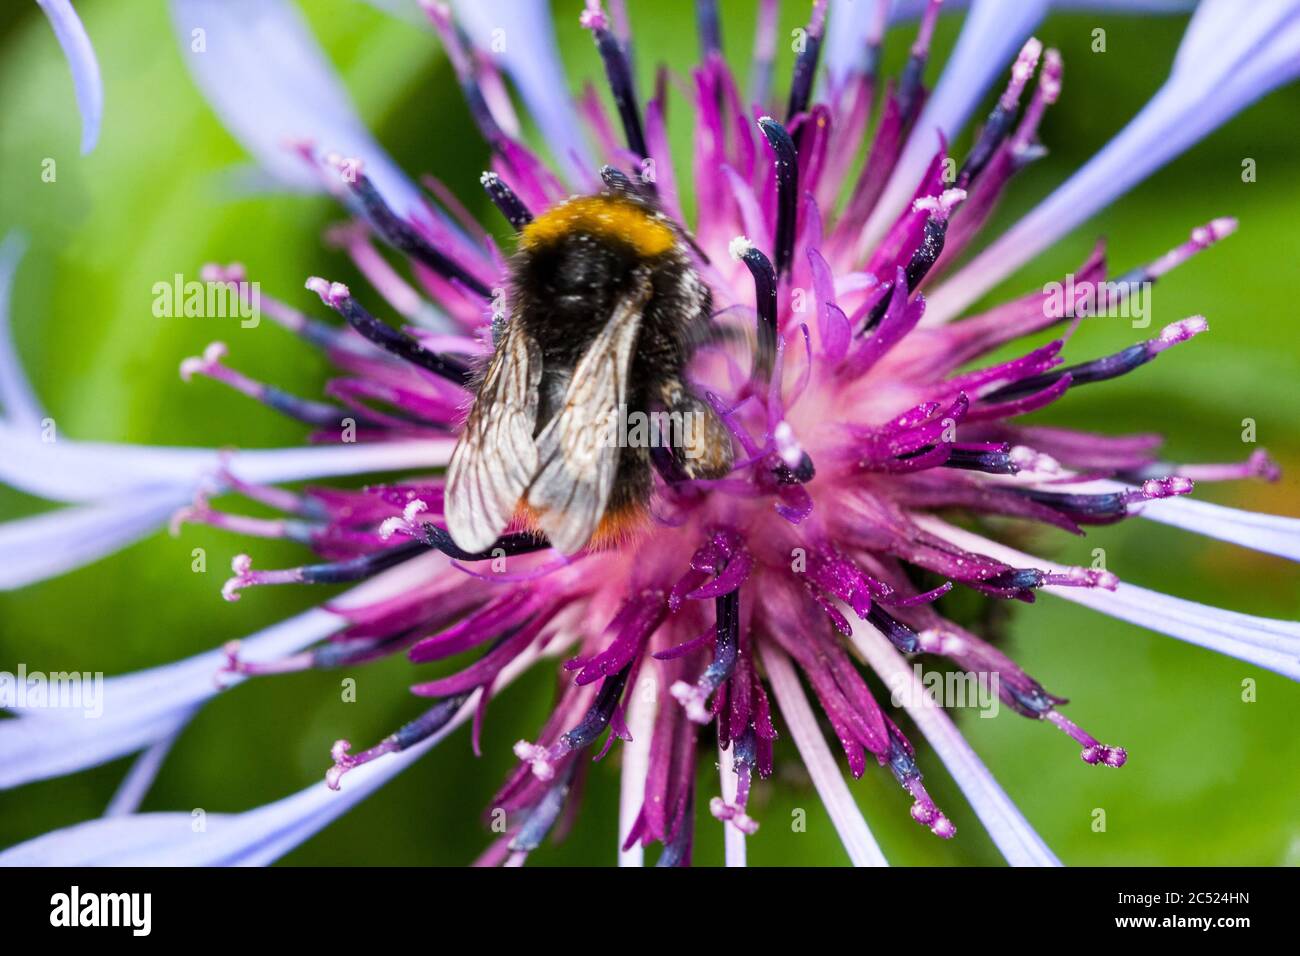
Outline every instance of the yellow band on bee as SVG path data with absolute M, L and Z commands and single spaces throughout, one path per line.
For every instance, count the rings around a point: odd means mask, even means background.
M 520 241 L 521 248 L 534 249 L 550 244 L 571 234 L 583 232 L 629 244 L 640 256 L 651 257 L 663 254 L 673 247 L 676 240 L 672 230 L 643 207 L 632 201 L 612 196 L 592 196 L 572 199 L 558 205 L 535 219 L 524 228 Z

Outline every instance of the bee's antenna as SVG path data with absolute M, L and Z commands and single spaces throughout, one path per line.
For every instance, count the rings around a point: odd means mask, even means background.
M 601 179 L 611 191 L 631 197 L 658 209 L 657 195 L 647 182 L 644 186 L 638 186 L 636 181 L 620 170 L 610 165 L 603 165 L 600 170 Z M 664 216 L 665 220 L 696 255 L 703 265 L 711 265 L 710 257 L 698 244 L 694 236 L 686 227 L 669 216 Z
M 651 197 L 628 176 L 622 171 L 611 165 L 606 164 L 601 167 L 599 173 L 602 180 L 610 190 L 637 198 L 643 201 L 653 201 Z

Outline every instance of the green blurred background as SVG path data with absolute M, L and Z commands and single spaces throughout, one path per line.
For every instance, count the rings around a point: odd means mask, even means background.
M 32 242 L 18 276 L 12 307 L 21 356 L 63 435 L 83 439 L 208 446 L 274 447 L 300 442 L 303 429 L 207 380 L 181 385 L 176 364 L 220 335 L 238 368 L 302 394 L 315 395 L 328 371 L 315 354 L 270 323 L 236 333 L 205 320 L 153 318 L 151 285 L 210 260 L 243 260 L 268 293 L 310 308 L 305 275 L 357 280 L 346 262 L 318 238 L 340 211 L 322 197 L 231 195 L 222 174 L 245 158 L 191 85 L 162 0 L 83 0 L 76 4 L 98 52 L 107 94 L 99 149 L 83 159 L 68 70 L 34 3 L 7 3 L 0 15 L 0 232 L 21 226 Z M 1074 700 L 1065 713 L 1104 740 L 1130 749 L 1122 771 L 1086 767 L 1063 735 L 1004 710 L 997 720 L 958 717 L 982 757 L 1050 845 L 1067 864 L 1300 864 L 1300 691 L 1284 678 L 1049 598 L 1014 615 L 1007 650 L 1051 690 Z M 1154 294 L 1154 327 L 1201 311 L 1213 331 L 1128 378 L 1075 393 L 1042 421 L 1168 434 L 1167 457 L 1194 462 L 1242 459 L 1241 419 L 1257 420 L 1259 440 L 1285 467 L 1282 483 L 1202 487 L 1204 499 L 1279 514 L 1300 515 L 1300 338 L 1297 334 L 1299 89 L 1291 86 L 1264 99 L 1006 282 L 989 300 L 1035 287 L 1076 267 L 1098 234 L 1109 236 L 1112 265 L 1120 270 L 1157 256 L 1215 215 L 1239 216 L 1239 233 L 1165 279 Z M 0 596 L 0 668 L 130 671 L 210 649 L 319 601 L 325 590 L 263 588 L 230 605 L 217 594 L 232 555 L 250 549 L 261 568 L 301 563 L 298 549 L 188 526 L 178 540 L 160 533 L 118 555 L 55 581 Z M 320 780 L 333 740 L 375 741 L 423 708 L 405 689 L 418 674 L 400 657 L 349 674 L 322 672 L 253 681 L 213 701 L 182 735 L 143 808 L 241 811 Z M 489 711 L 482 760 L 472 757 L 464 730 L 286 860 L 298 864 L 465 864 L 488 842 L 479 815 L 512 762 L 510 743 L 534 735 L 548 708 L 554 675 L 538 671 L 500 696 Z M 353 0 L 312 0 L 305 12 L 378 139 L 410 172 L 431 171 L 492 223 L 498 222 L 476 183 L 487 159 L 433 35 Z M 1052 189 L 1132 116 L 1165 77 L 1186 19 L 1054 14 L 1037 33 L 1066 58 L 1065 94 L 1043 124 L 1051 155 L 1024 173 L 996 219 L 1004 226 Z M 1088 562 L 1091 547 L 1106 547 L 1110 568 L 1133 583 L 1230 609 L 1293 620 L 1300 612 L 1300 573 L 1286 562 L 1140 520 L 1078 540 L 1045 532 L 1036 543 L 1059 560 Z M 945 844 L 910 821 L 904 795 L 885 771 L 872 769 L 852 789 L 889 859 L 897 864 L 999 864 L 1000 857 L 936 757 L 921 745 L 925 780 L 960 832 Z M 782 743 L 775 779 L 757 786 L 752 807 L 764 827 L 748 844 L 752 864 L 840 865 L 848 861 L 792 749 Z M 100 814 L 130 762 L 0 793 L 0 847 Z M 536 852 L 533 864 L 610 864 L 616 847 L 616 759 L 594 767 L 579 826 L 562 845 Z M 696 53 L 693 6 L 686 0 L 630 4 L 643 88 L 656 61 L 685 71 Z M 600 69 L 574 1 L 557 4 L 558 32 L 574 86 Z M 722 0 L 727 55 L 746 77 L 754 5 Z M 1119 349 L 1139 335 L 1122 322 L 1091 324 L 1069 347 L 1073 361 Z M 701 767 L 697 863 L 721 862 L 721 830 L 704 809 L 718 782 L 713 764 Z M 38 512 L 47 504 L 1 489 L 0 520 Z M 678 96 L 670 116 L 679 153 L 691 140 L 690 116 Z M 907 28 L 890 33 L 887 62 L 896 69 L 911 39 Z M 952 47 L 961 17 L 943 18 L 935 63 Z M 340 703 L 340 677 L 358 679 L 357 703 Z M 807 4 L 785 3 L 782 25 L 797 27 Z M 191 548 L 207 548 L 208 573 L 190 573 Z M 58 160 L 57 183 L 40 182 L 43 158 Z M 791 812 L 807 809 L 807 833 L 791 832 Z M 1107 52 L 1091 52 L 1092 29 L 1107 30 Z M 1242 183 L 1241 163 L 1255 158 L 1259 181 Z M 1107 811 L 1107 832 L 1092 832 L 1093 808 Z M 1243 679 L 1258 681 L 1256 702 L 1242 702 Z M 786 49 L 777 76 L 790 73 Z

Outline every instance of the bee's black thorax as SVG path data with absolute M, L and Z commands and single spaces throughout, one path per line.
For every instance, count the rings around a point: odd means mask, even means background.
M 615 193 L 569 200 L 544 214 L 526 228 L 510 267 L 511 321 L 519 322 L 542 350 L 543 375 L 539 391 L 538 432 L 561 407 L 575 367 L 623 299 L 650 283 L 629 374 L 626 410 L 647 412 L 662 404 L 661 396 L 679 381 L 701 329 L 707 325 L 712 307 L 711 293 L 694 269 L 684 242 L 661 215 L 636 199 Z M 647 448 L 624 448 L 620 457 L 618 477 L 611 511 L 643 498 L 649 489 L 650 469 Z
M 711 310 L 711 294 L 691 264 L 686 248 L 658 214 L 631 200 L 613 195 L 573 200 L 544 215 L 536 235 L 525 238 L 511 263 L 511 312 L 541 347 L 547 379 L 554 373 L 567 377 L 612 313 L 618 302 L 648 279 L 652 290 L 645 305 L 630 376 L 629 408 L 645 410 L 655 385 L 667 377 L 678 378 L 691 350 L 694 330 L 706 323 Z M 547 405 L 547 382 L 544 378 L 542 404 Z M 576 205 L 580 210 L 566 215 L 565 210 Z

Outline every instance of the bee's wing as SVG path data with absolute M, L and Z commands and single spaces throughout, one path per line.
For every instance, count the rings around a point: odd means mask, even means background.
M 509 324 L 489 365 L 449 465 L 445 499 L 445 516 L 453 542 L 467 551 L 480 552 L 491 546 L 508 525 L 537 468 L 538 458 L 533 438 L 538 406 L 538 390 L 542 372 L 541 350 L 535 340 L 515 322 Z
M 562 407 L 537 438 L 539 469 L 528 492 L 528 503 L 537 513 L 537 520 L 553 547 L 567 554 L 580 550 L 594 534 L 606 509 L 618 467 L 621 448 L 609 438 L 609 425 L 626 399 L 630 365 L 642 319 L 642 308 L 651 290 L 645 282 L 620 300 L 607 322 L 575 367 Z

